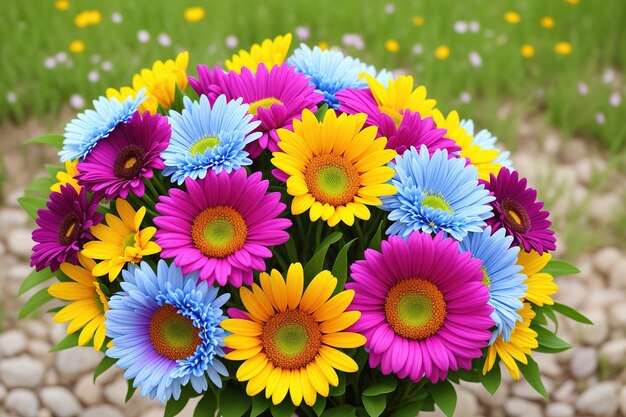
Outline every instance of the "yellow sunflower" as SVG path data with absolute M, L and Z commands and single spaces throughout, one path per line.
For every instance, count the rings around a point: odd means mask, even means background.
M 483 375 L 493 368 L 497 356 L 499 356 L 515 380 L 520 378 L 520 371 L 516 361 L 525 364 L 529 363 L 527 357 L 531 355 L 532 349 L 538 348 L 537 333 L 530 328 L 531 321 L 536 316 L 529 303 L 524 303 L 524 306 L 518 312 L 522 318 L 522 321 L 517 321 L 514 329 L 512 330 L 510 339 L 507 343 L 503 340 L 502 335 L 498 336 L 495 342 L 488 348 L 485 363 L 483 369 Z
M 419 86 L 414 89 L 414 80 L 412 76 L 401 76 L 394 80 L 389 80 L 387 87 L 368 74 L 363 74 L 375 100 L 380 110 L 394 119 L 399 126 L 404 112 L 406 110 L 420 113 L 421 117 L 423 118 L 432 116 L 433 110 L 436 104 L 436 100 L 427 98 L 427 90 L 425 86 Z
M 345 311 L 354 297 L 354 290 L 343 291 L 330 298 L 337 284 L 337 279 L 328 271 L 321 271 L 303 292 L 304 279 L 302 264 L 296 263 L 289 266 L 286 281 L 278 271 L 272 269 L 271 274 L 262 273 L 260 277 L 261 286 L 254 284 L 251 291 L 243 286 L 240 291 L 241 300 L 246 309 L 249 320 L 237 318 L 226 319 L 221 324 L 224 329 L 233 333 L 224 339 L 225 345 L 234 350 L 224 357 L 230 360 L 243 360 L 236 374 L 238 381 L 248 381 L 246 391 L 248 395 L 253 396 L 265 390 L 266 399 L 271 397 L 274 404 L 279 404 L 289 392 L 293 403 L 299 406 L 303 399 L 310 407 L 315 403 L 317 394 L 326 397 L 329 393 L 329 386 L 337 386 L 339 381 L 336 371 L 355 372 L 359 369 L 355 361 L 337 348 L 355 348 L 365 344 L 365 338 L 357 333 L 343 331 L 357 321 L 360 316 L 359 311 Z
M 333 110 L 328 110 L 325 115 L 323 121 L 319 122 L 313 113 L 305 109 L 302 115 L 302 120 L 293 120 L 293 132 L 285 129 L 278 129 L 280 140 L 278 144 L 282 152 L 273 152 L 272 164 L 287 174 L 287 192 L 294 197 L 291 207 L 292 214 L 297 215 L 309 210 L 311 222 L 321 219 L 333 227 L 341 221 L 352 226 L 355 217 L 365 220 L 370 219 L 370 212 L 366 205 L 382 205 L 379 197 L 396 194 L 395 186 L 385 183 L 394 176 L 394 170 L 386 165 L 398 154 L 393 150 L 385 149 L 386 138 L 376 138 L 376 127 L 362 128 L 367 118 L 365 114 L 348 115 L 344 114 L 337 117 Z
M 108 273 L 109 278 L 111 282 L 118 276 L 121 270 L 127 262 L 138 263 L 142 260 L 142 257 L 158 253 L 162 249 L 155 243 L 150 240 L 156 232 L 156 227 L 149 227 L 139 230 L 146 212 L 145 207 L 141 207 L 138 211 L 134 210 L 129 203 L 119 197 L 116 201 L 116 207 L 120 217 L 107 212 L 106 217 L 107 226 L 101 223 L 89 229 L 96 239 L 85 244 L 81 254 L 89 258 L 103 260 L 93 268 L 93 275 L 102 276 Z
M 120 102 L 124 101 L 129 97 L 135 98 L 137 91 L 130 87 L 125 86 L 117 90 L 113 88 L 108 88 L 106 91 L 106 95 L 107 99 L 116 98 Z M 140 104 L 138 108 L 140 112 L 147 112 L 153 115 L 157 113 L 158 107 L 158 100 L 154 97 L 149 97 Z
M 478 177 L 483 180 L 488 181 L 492 172 L 495 176 L 503 166 L 493 162 L 499 155 L 499 151 L 484 149 L 480 146 L 476 144 L 472 144 L 473 138 L 460 124 L 460 119 L 457 111 L 451 111 L 446 118 L 437 108 L 433 112 L 433 118 L 438 128 L 446 129 L 448 133 L 444 136 L 453 140 L 461 147 L 460 156 L 469 160 L 478 170 Z
M 155 61 L 151 69 L 144 69 L 134 76 L 132 82 L 134 91 L 139 91 L 144 87 L 146 90 L 146 94 L 149 98 L 144 102 L 146 108 L 156 108 L 159 104 L 166 109 L 170 108 L 174 100 L 177 86 L 184 91 L 188 84 L 187 69 L 190 54 L 186 51 L 178 54 L 175 61 L 170 59 L 164 62 L 160 60 Z
M 75 177 L 78 173 L 77 167 L 78 159 L 74 161 L 67 160 L 65 163 L 66 171 L 59 171 L 56 175 L 56 179 L 59 181 L 55 183 L 49 188 L 53 192 L 61 192 L 60 187 L 66 185 L 71 185 L 79 194 L 81 188 L 77 181 Z
M 268 39 L 264 40 L 261 44 L 255 44 L 251 47 L 250 51 L 240 50 L 238 54 L 234 54 L 230 60 L 226 60 L 225 64 L 228 70 L 240 73 L 242 68 L 248 68 L 254 73 L 260 63 L 265 64 L 269 70 L 275 65 L 281 65 L 285 60 L 291 44 L 292 38 L 291 32 L 283 36 L 278 36 L 272 40 Z
M 109 310 L 108 299 L 102 291 L 96 278 L 91 272 L 95 265 L 95 262 L 79 253 L 78 258 L 81 266 L 68 263 L 61 263 L 60 270 L 73 281 L 53 284 L 48 290 L 50 295 L 61 300 L 74 301 L 63 308 L 53 317 L 56 323 L 70 322 L 67 329 L 67 334 L 71 334 L 82 328 L 78 341 L 78 346 L 83 346 L 94 338 L 94 348 L 99 351 L 102 347 L 106 334 L 104 313 Z
M 525 297 L 525 300 L 539 306 L 548 305 L 553 305 L 554 301 L 550 296 L 556 293 L 559 290 L 557 284 L 553 282 L 553 277 L 550 273 L 541 272 L 553 256 L 545 251 L 541 256 L 537 251 L 525 252 L 522 248 L 518 255 L 518 259 L 517 264 L 523 267 L 522 273 L 528 277 L 525 282 L 528 287 Z

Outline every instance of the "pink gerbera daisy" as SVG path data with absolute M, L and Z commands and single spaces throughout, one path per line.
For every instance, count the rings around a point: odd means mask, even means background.
M 424 376 L 434 383 L 446 378 L 449 370 L 472 369 L 472 359 L 482 356 L 481 349 L 486 347 L 491 334 L 490 329 L 494 324 L 490 316 L 493 308 L 488 305 L 489 297 L 488 288 L 482 283 L 483 275 L 480 261 L 472 258 L 470 252 L 460 252 L 457 241 L 451 238 L 444 238 L 442 232 L 433 238 L 430 234 L 415 232 L 406 240 L 394 235 L 382 243 L 382 253 L 371 249 L 365 251 L 365 259 L 351 265 L 351 276 L 354 282 L 346 284 L 346 288 L 355 290 L 356 295 L 349 309 L 361 311 L 361 317 L 350 330 L 361 333 L 367 338 L 366 348 L 370 349 L 369 362 L 371 367 L 380 367 L 384 374 L 395 373 L 401 378 L 409 377 L 416 382 Z
M 199 270 L 200 279 L 207 280 L 209 285 L 216 281 L 222 286 L 229 282 L 236 287 L 253 284 L 253 270 L 265 271 L 265 258 L 270 258 L 272 254 L 268 247 L 282 244 L 290 238 L 286 230 L 291 224 L 290 220 L 278 217 L 285 209 L 278 192 L 266 193 L 269 183 L 261 178 L 260 171 L 248 177 L 245 168 L 230 173 L 224 172 L 217 174 L 211 169 L 203 180 L 185 179 L 186 191 L 174 188 L 155 205 L 159 215 L 153 220 L 159 229 L 155 236 L 156 242 L 162 248 L 161 257 L 174 259 L 174 263 L 181 268 L 185 274 Z

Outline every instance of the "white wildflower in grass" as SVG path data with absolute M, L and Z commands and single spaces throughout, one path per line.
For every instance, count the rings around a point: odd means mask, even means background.
M 98 72 L 94 70 L 93 70 L 88 73 L 87 78 L 91 83 L 95 83 L 100 80 L 100 76 Z
M 64 63 L 68 58 L 68 54 L 64 51 L 60 51 L 62 52 L 58 52 L 55 56 L 57 63 Z
M 6 101 L 11 104 L 13 104 L 17 102 L 17 96 L 15 92 L 11 91 L 8 91 L 6 95 Z
M 167 47 L 171 46 L 172 42 L 170 36 L 165 33 L 160 33 L 162 34 L 159 34 L 157 39 L 159 44 L 164 47 Z
M 508 42 L 508 38 L 506 35 L 502 34 L 498 36 L 497 35 L 496 42 L 499 45 L 503 45 L 507 43 Z
M 588 86 L 587 84 L 583 82 L 579 82 L 577 87 L 579 94 L 584 96 L 588 94 L 589 90 Z
M 140 43 L 145 43 L 149 41 L 150 39 L 150 35 L 147 31 L 142 29 L 137 32 L 137 38 Z
M 228 35 L 225 40 L 225 44 L 227 48 L 233 48 L 237 47 L 239 41 L 237 37 L 234 35 Z
M 50 70 L 56 67 L 57 63 L 54 57 L 50 56 L 45 58 L 43 64 L 46 69 Z
M 96 64 L 98 64 L 101 60 L 101 56 L 98 54 L 93 54 L 95 55 L 91 55 L 90 60 L 91 63 L 95 65 Z
M 69 103 L 71 107 L 77 110 L 84 108 L 85 104 L 85 102 L 82 96 L 78 94 L 74 94 L 70 96 L 70 98 Z
M 392 3 L 388 3 L 387 5 L 386 3 L 385 9 L 384 9 L 387 14 L 393 14 L 395 11 L 395 5 Z
M 465 104 L 470 102 L 471 100 L 471 95 L 469 92 L 463 91 L 465 92 L 461 92 L 459 98 L 460 102 Z
M 353 47 L 358 50 L 363 50 L 364 48 L 364 42 L 361 36 L 357 34 L 351 33 L 343 34 L 342 41 L 344 45 L 349 47 Z
M 309 39 L 310 35 L 310 30 L 308 27 L 304 26 L 299 26 L 295 28 L 295 32 L 296 36 L 299 40 L 304 40 Z
M 478 33 L 480 30 L 480 23 L 477 21 L 470 21 L 469 24 L 469 28 L 470 32 L 474 33 Z
M 597 124 L 602 125 L 606 122 L 606 118 L 604 113 L 600 112 L 599 112 L 595 114 L 595 119 L 597 123 Z
M 412 48 L 412 53 L 416 55 L 421 55 L 423 52 L 423 46 L 420 44 L 415 44 Z
M 486 29 L 484 32 L 484 36 L 487 38 L 493 38 L 495 35 L 494 31 L 491 29 Z
M 467 32 L 469 28 L 469 27 L 468 23 L 465 21 L 456 21 L 454 24 L 454 30 L 456 33 L 463 34 Z
M 74 63 L 73 60 L 69 59 L 65 62 L 65 64 L 66 68 L 70 69 L 74 67 Z
M 471 51 L 468 56 L 470 64 L 474 67 L 478 67 L 477 68 L 482 66 L 482 59 L 479 53 L 475 51 Z
M 122 22 L 123 18 L 120 12 L 113 12 L 111 16 L 111 20 L 114 24 L 118 24 Z
M 112 61 L 104 60 L 101 65 L 101 69 L 106 72 L 112 71 L 113 65 L 111 62 Z
M 210 44 L 207 50 L 207 52 L 210 54 L 215 54 L 217 51 L 217 46 L 214 44 Z
M 609 104 L 614 107 L 618 107 L 621 103 L 621 94 L 618 92 L 613 92 L 610 97 L 609 100 Z
M 607 68 L 604 72 L 602 78 L 604 84 L 609 84 L 614 82 L 616 78 L 616 74 L 615 70 L 611 68 Z

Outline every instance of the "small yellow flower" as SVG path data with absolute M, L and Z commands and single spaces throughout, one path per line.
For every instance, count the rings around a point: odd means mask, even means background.
M 317 46 L 322 50 L 328 50 L 330 46 L 328 42 L 324 41 L 320 41 Z
M 385 42 L 385 49 L 389 52 L 393 53 L 397 53 L 399 51 L 400 47 L 400 46 L 397 40 L 393 39 L 390 39 Z
M 184 91 L 188 84 L 187 69 L 190 54 L 186 51 L 178 54 L 175 61 L 171 59 L 164 62 L 160 60 L 155 61 L 151 69 L 143 69 L 139 73 L 134 75 L 132 82 L 134 91 L 139 91 L 145 87 L 148 98 L 144 101 L 146 109 L 154 109 L 160 104 L 164 109 L 169 109 L 174 101 L 177 86 Z
M 578 4 L 581 1 L 579 0 L 564 0 L 568 3 L 574 5 Z
M 572 53 L 572 47 L 571 43 L 564 41 L 562 41 L 555 44 L 554 49 L 555 53 L 556 53 L 560 55 L 568 55 Z
M 75 53 L 80 53 L 84 51 L 85 49 L 85 45 L 83 41 L 79 40 L 74 40 L 70 43 L 69 48 L 70 52 Z
M 508 11 L 503 16 L 505 21 L 510 24 L 519 24 L 521 21 L 521 17 L 519 13 L 512 11 Z
M 240 50 L 238 54 L 234 54 L 230 60 L 226 60 L 225 64 L 228 69 L 235 72 L 240 73 L 242 68 L 247 68 L 254 72 L 256 71 L 259 64 L 265 64 L 269 71 L 275 65 L 280 65 L 286 60 L 292 39 L 291 33 L 288 33 L 283 36 L 278 36 L 273 39 L 266 39 L 260 44 L 253 44 L 249 51 L 244 50 Z
M 134 98 L 137 93 L 132 87 L 124 86 L 117 90 L 113 88 L 108 88 L 106 91 L 106 95 L 107 99 L 116 98 L 120 102 L 126 100 L 129 96 Z M 158 107 L 158 102 L 154 97 L 150 97 L 141 104 L 138 108 L 140 112 L 148 112 L 153 115 L 157 113 Z
M 552 29 L 555 25 L 555 21 L 552 17 L 548 16 L 545 16 L 541 18 L 540 21 L 541 26 L 547 29 Z
M 439 60 L 444 60 L 448 58 L 450 54 L 450 48 L 446 45 L 441 45 L 436 48 L 435 53 L 435 57 Z
M 528 44 L 524 44 L 520 49 L 520 54 L 525 58 L 529 58 L 533 57 L 535 53 L 535 49 L 532 45 Z
M 54 5 L 57 10 L 64 11 L 68 9 L 69 7 L 69 1 L 65 0 L 58 0 L 56 1 L 55 1 Z
M 65 171 L 59 171 L 56 175 L 56 179 L 59 181 L 50 187 L 50 190 L 54 192 L 61 192 L 60 187 L 70 184 L 79 194 L 81 188 L 77 181 L 75 177 L 78 173 L 77 167 L 78 159 L 74 161 L 67 160 L 65 163 L 66 169 Z
M 183 15 L 185 20 L 189 22 L 197 22 L 201 20 L 205 17 L 205 10 L 203 7 L 199 6 L 194 6 L 196 7 L 189 7 L 185 9 Z
M 97 10 L 85 10 L 76 15 L 74 22 L 78 28 L 83 28 L 100 23 L 101 19 L 101 13 Z
M 421 26 L 424 25 L 425 21 L 423 17 L 421 16 L 414 16 L 412 19 L 412 21 L 413 25 L 417 26 Z

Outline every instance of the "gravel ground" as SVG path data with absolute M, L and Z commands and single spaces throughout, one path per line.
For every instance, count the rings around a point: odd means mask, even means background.
M 26 214 L 17 206 L 16 199 L 44 161 L 51 161 L 55 154 L 40 148 L 24 150 L 17 145 L 25 139 L 46 129 L 34 122 L 24 128 L 0 131 L 0 151 L 4 158 L 8 173 L 4 201 L 0 203 L 0 295 L 4 314 L 0 345 L 0 417 L 18 416 L 23 417 L 157 417 L 163 414 L 159 404 L 136 396 L 125 405 L 126 384 L 118 370 L 110 369 L 93 384 L 92 373 L 101 356 L 90 349 L 73 349 L 51 354 L 47 350 L 65 336 L 65 326 L 53 323 L 49 314 L 17 322 L 16 317 L 19 307 L 36 288 L 20 299 L 14 297 L 21 281 L 29 272 L 28 259 L 32 245 L 30 234 L 33 227 Z M 575 277 L 558 278 L 559 300 L 579 309 L 594 321 L 595 326 L 582 326 L 563 320 L 558 335 L 575 346 L 573 350 L 556 355 L 535 354 L 551 399 L 547 404 L 526 383 L 505 378 L 500 390 L 493 397 L 477 384 L 463 384 L 458 390 L 457 417 L 485 416 L 520 417 L 626 416 L 626 254 L 626 250 L 606 245 L 595 251 L 581 254 L 575 261 L 582 273 Z M 564 145 L 556 134 L 548 130 L 545 140 L 540 143 L 530 140 L 531 129 L 521 130 L 523 147 L 514 153 L 514 165 L 536 185 L 549 175 L 565 189 L 551 207 L 558 235 L 563 229 L 568 211 L 587 199 L 593 169 L 606 167 L 606 161 L 584 141 L 575 139 Z M 603 214 L 613 212 L 626 193 L 626 179 L 613 173 L 595 193 L 581 227 L 610 227 L 610 218 Z M 193 416 L 193 402 L 183 411 L 182 416 Z M 562 256 L 567 250 L 561 242 L 559 251 Z M 423 415 L 443 415 L 436 412 Z

